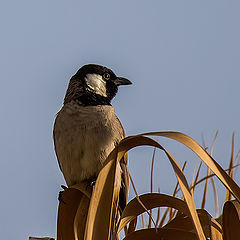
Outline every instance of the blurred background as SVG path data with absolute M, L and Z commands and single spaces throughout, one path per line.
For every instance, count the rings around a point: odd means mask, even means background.
M 52 130 L 55 117 L 61 107 L 69 79 L 84 64 L 95 63 L 107 66 L 114 70 L 116 74 L 130 79 L 134 85 L 122 88 L 112 103 L 126 131 L 126 135 L 132 135 L 150 131 L 161 131 L 168 130 L 185 132 L 202 144 L 202 137 L 209 148 L 217 130 L 219 131 L 214 150 L 214 158 L 226 169 L 230 158 L 232 133 L 235 132 L 235 156 L 240 147 L 240 111 L 239 107 L 240 77 L 240 33 L 239 29 L 240 15 L 240 2 L 236 0 L 231 1 L 219 0 L 206 1 L 177 0 L 141 1 L 137 0 L 109 1 L 43 0 L 39 1 L 25 0 L 2 1 L 0 3 L 0 27 L 1 31 L 0 58 L 1 73 L 0 104 L 1 113 L 0 126 L 0 177 L 1 187 L 0 210 L 0 233 L 3 240 L 26 239 L 30 236 L 48 236 L 55 237 L 56 229 L 57 197 L 61 184 L 66 184 L 58 167 L 53 147 Z M 138 192 L 142 193 L 150 191 L 150 169 L 153 148 L 141 147 L 130 151 L 129 156 L 129 168 Z M 160 187 L 161 192 L 171 194 L 176 182 L 176 177 L 166 157 L 157 150 L 154 168 L 154 192 Z M 187 160 L 186 173 L 190 184 L 197 157 L 180 144 L 163 138 L 158 138 L 159 142 L 175 157 L 181 166 Z M 215 210 L 212 191 L 209 190 L 207 210 L 215 217 Z M 220 197 L 220 207 L 224 199 L 226 190 L 218 183 L 217 190 Z M 197 208 L 201 202 L 202 189 L 198 188 L 195 197 Z M 129 199 L 135 196 L 131 187 Z

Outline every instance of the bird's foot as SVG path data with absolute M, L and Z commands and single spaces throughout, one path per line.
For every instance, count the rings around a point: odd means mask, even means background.
M 88 179 L 89 185 L 92 187 L 94 187 L 96 183 L 97 177 L 98 176 L 92 176 L 92 177 Z
M 93 187 L 94 187 L 96 183 L 96 179 L 95 181 L 90 182 L 90 186 Z
M 65 204 L 64 200 L 63 199 L 63 193 L 66 188 L 67 190 L 67 187 L 63 185 L 60 186 L 63 188 L 63 191 L 59 191 L 58 198 L 59 203 L 64 203 Z
M 67 189 L 67 187 L 63 185 L 61 185 L 61 187 L 63 190 Z
M 93 188 L 95 186 L 97 177 L 95 176 L 89 178 L 86 180 L 87 186 L 86 184 L 86 188 L 90 187 Z

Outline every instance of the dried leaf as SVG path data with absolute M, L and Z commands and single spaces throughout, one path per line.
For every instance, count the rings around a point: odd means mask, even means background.
M 59 204 L 57 224 L 57 239 L 83 239 L 84 235 L 86 221 L 87 217 L 91 194 L 91 188 L 88 188 L 86 184 L 78 184 L 64 190 L 61 196 L 61 200 Z
M 156 148 L 154 148 L 153 153 L 151 165 L 151 169 L 150 182 L 150 191 L 152 194 L 153 190 L 153 172 L 154 162 L 156 150 Z M 150 213 L 148 225 L 148 228 L 151 228 L 152 219 L 151 215 L 152 217 L 152 209 L 150 209 Z
M 208 182 L 209 178 L 207 178 L 206 177 L 206 181 L 205 183 L 203 196 L 201 206 L 202 209 L 204 209 L 205 205 L 207 192 L 208 186 Z M 216 140 L 218 133 L 218 132 L 217 130 L 213 140 L 210 150 L 210 156 L 212 156 L 213 152 L 213 150 Z M 207 177 L 211 174 L 211 171 L 209 167 L 207 167 Z M 216 209 L 219 209 L 217 207 L 217 198 L 215 198 L 215 201 Z M 213 188 L 215 187 L 214 182 L 215 181 L 212 181 L 213 187 Z M 216 211 L 217 214 L 217 210 Z
M 192 194 L 193 194 L 195 189 L 196 183 L 198 179 L 200 171 L 202 164 L 202 162 L 200 162 L 197 172 L 192 185 L 193 186 L 191 190 L 192 190 Z
M 147 228 L 149 229 L 144 229 L 136 231 L 128 235 L 123 239 L 126 240 L 144 240 L 149 239 L 154 240 L 167 239 L 190 240 L 196 240 L 198 239 L 195 233 L 187 232 L 181 230 L 171 229 L 158 229 L 158 231 L 157 232 L 155 228 Z
M 233 159 L 234 153 L 234 132 L 232 135 L 232 144 L 231 155 L 229 163 L 229 169 L 228 174 L 232 179 L 233 175 L 233 164 L 234 166 L 233 162 L 234 158 Z M 227 189 L 226 194 L 225 201 L 230 201 L 231 199 L 231 194 Z
M 169 138 L 174 139 L 179 142 L 180 142 L 189 148 L 201 158 L 205 163 L 216 175 L 219 179 L 234 196 L 240 201 L 240 189 L 236 183 L 232 180 L 230 176 L 226 174 L 224 170 L 207 152 L 194 140 L 190 137 L 185 134 L 178 132 L 153 132 L 151 133 L 146 133 L 141 135 L 144 135 L 161 136 Z
M 216 240 L 221 240 L 222 238 L 222 229 L 220 224 L 214 219 L 211 216 L 207 211 L 202 209 L 197 210 L 200 221 L 204 231 L 205 237 L 209 239 Z M 184 214 L 178 214 L 173 220 L 163 227 L 164 229 L 166 228 L 182 230 L 188 232 L 192 232 L 193 230 L 193 226 L 192 222 L 189 218 L 189 217 Z
M 238 201 L 234 200 L 230 201 L 225 202 L 223 210 L 223 232 L 224 240 L 234 240 L 239 239 L 240 233 L 240 204 Z
M 139 196 L 139 197 L 141 201 L 148 210 L 151 209 L 158 207 L 171 207 L 185 213 L 185 215 L 189 215 L 190 216 L 189 210 L 187 206 L 186 202 L 177 198 L 167 195 L 158 193 L 147 193 L 149 194 L 144 194 Z M 133 199 L 128 203 L 121 216 L 119 225 L 118 232 L 131 221 L 144 212 L 145 212 L 145 210 L 139 202 L 137 198 L 136 197 Z

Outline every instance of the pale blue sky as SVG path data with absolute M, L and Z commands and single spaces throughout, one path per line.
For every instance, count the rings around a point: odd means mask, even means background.
M 0 100 L 1 113 L 0 128 L 0 180 L 1 184 L 0 217 L 0 238 L 9 240 L 26 239 L 29 235 L 42 236 L 54 236 L 56 228 L 57 194 L 64 181 L 58 167 L 53 149 L 52 130 L 55 115 L 61 106 L 69 78 L 85 63 L 97 63 L 110 67 L 119 75 L 129 78 L 134 84 L 128 87 L 122 87 L 113 102 L 117 114 L 125 127 L 127 135 L 149 131 L 174 130 L 185 132 L 200 142 L 202 133 L 209 146 L 217 128 L 220 132 L 215 149 L 215 159 L 226 168 L 230 153 L 231 134 L 235 130 L 236 140 L 236 149 L 240 147 L 239 137 L 240 111 L 239 107 L 240 77 L 240 33 L 239 29 L 240 17 L 240 1 L 206 0 L 201 1 L 183 0 L 114 1 L 46 0 L 0 0 L 0 24 L 1 34 L 0 55 L 1 77 Z M 140 193 L 148 191 L 151 150 L 147 148 L 140 148 L 130 153 L 130 169 Z M 159 185 L 163 192 L 170 193 L 176 179 L 167 161 L 158 153 L 158 160 L 162 162 L 156 166 L 155 179 L 155 191 Z M 181 163 L 186 159 L 195 161 L 195 157 L 178 144 L 159 139 Z M 191 170 L 194 166 L 194 162 L 188 166 Z M 208 208 L 212 211 L 212 203 Z M 223 187 L 220 194 L 224 195 Z

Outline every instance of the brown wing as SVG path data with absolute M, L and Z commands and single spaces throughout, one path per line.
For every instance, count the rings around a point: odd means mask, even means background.
M 127 152 L 122 159 L 120 161 L 120 166 L 122 171 L 121 178 L 121 185 L 119 197 L 119 208 L 121 214 L 122 212 L 125 207 L 127 203 L 128 198 L 129 184 L 129 178 L 128 165 L 128 161 Z M 125 138 L 125 134 L 124 129 L 119 119 L 117 118 L 118 121 L 120 126 L 121 126 L 122 132 L 122 139 Z
M 60 163 L 58 159 L 57 149 L 56 144 L 56 138 L 55 134 L 56 128 L 55 130 L 56 123 L 58 116 L 58 115 L 61 110 L 56 114 L 56 118 L 54 124 L 53 133 L 54 147 L 57 159 L 60 170 L 62 171 Z
M 121 179 L 121 185 L 119 197 L 119 209 L 121 214 L 127 203 L 128 198 L 129 182 L 129 175 L 127 161 L 127 154 L 121 159 L 120 164 L 122 170 Z

